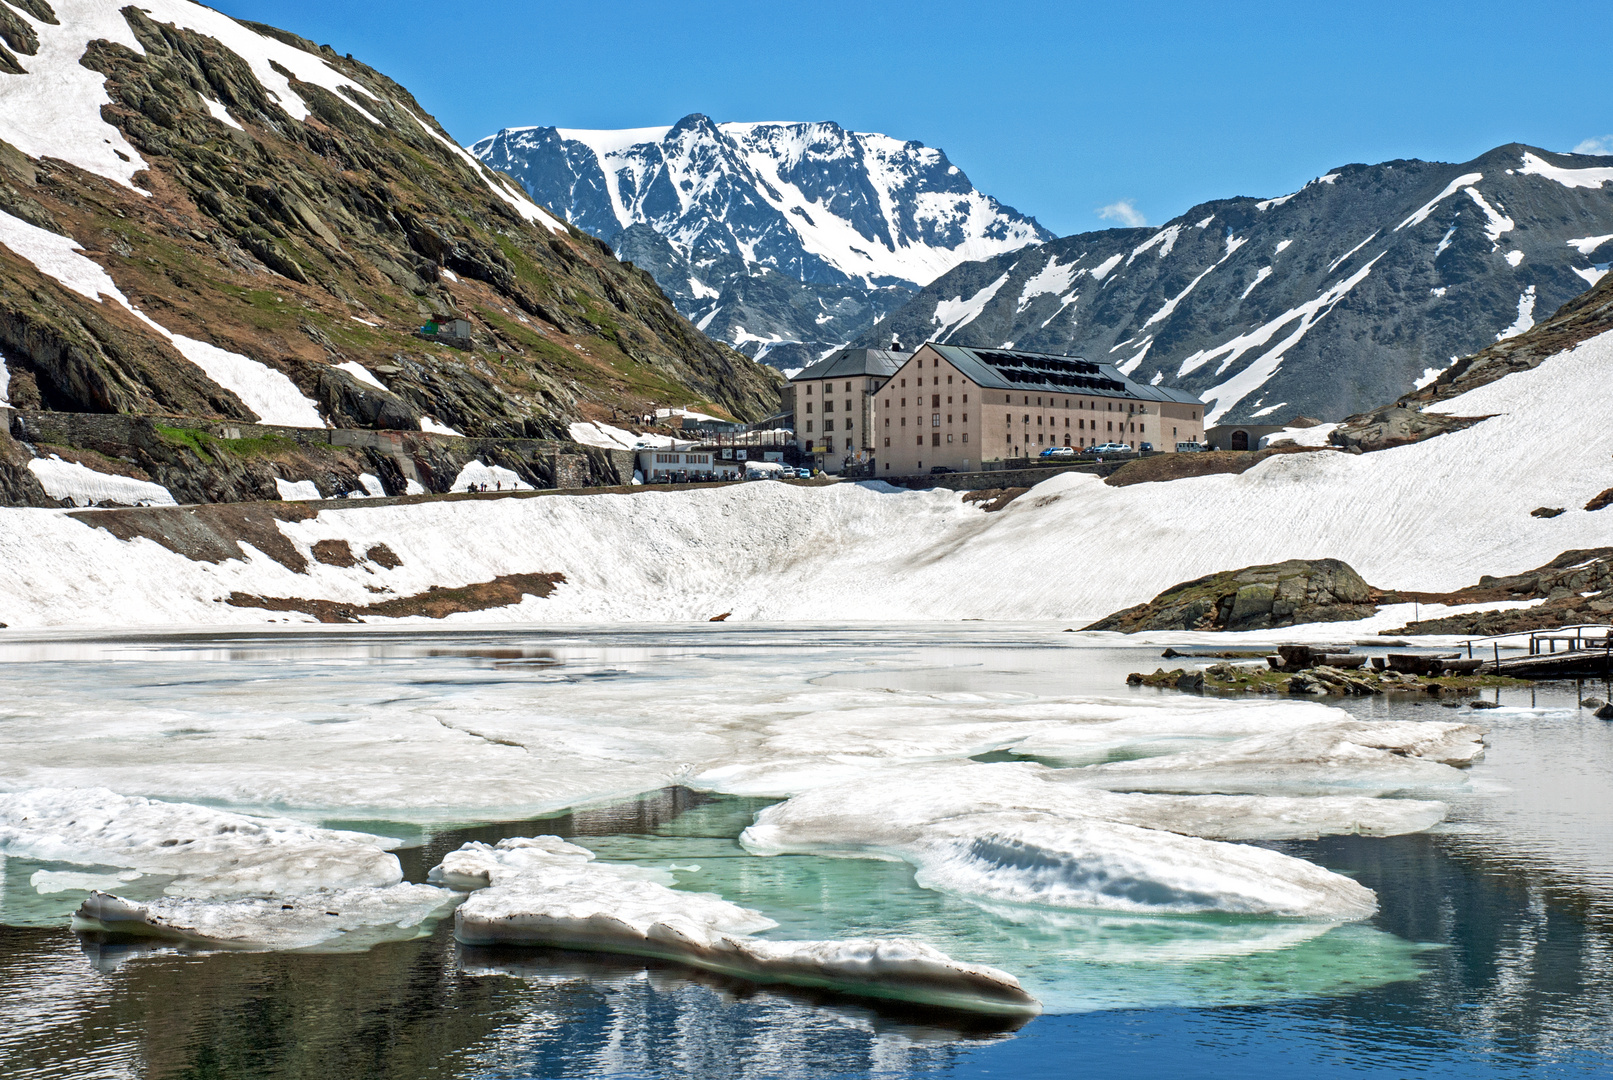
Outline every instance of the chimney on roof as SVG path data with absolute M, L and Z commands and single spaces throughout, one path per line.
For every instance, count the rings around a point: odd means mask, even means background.
M 901 344 L 899 334 L 893 333 L 891 345 L 890 347 L 892 352 L 897 352 L 901 351 Z

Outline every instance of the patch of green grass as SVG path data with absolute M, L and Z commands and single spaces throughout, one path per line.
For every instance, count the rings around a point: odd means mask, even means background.
M 189 449 L 205 462 L 210 464 L 214 463 L 216 450 L 214 444 L 218 441 L 207 433 L 197 429 L 173 427 L 157 424 L 155 428 L 159 436 L 169 444 Z
M 500 234 L 495 239 L 501 251 L 514 267 L 517 278 L 535 286 L 546 294 L 552 293 L 552 284 L 547 274 L 533 262 L 519 246 L 507 236 Z
M 271 455 L 294 450 L 299 446 L 293 439 L 273 433 L 252 437 L 233 439 L 219 438 L 199 429 L 163 426 L 159 424 L 155 429 L 161 437 L 172 445 L 188 448 L 198 455 L 204 462 L 213 463 L 224 453 L 241 459 Z

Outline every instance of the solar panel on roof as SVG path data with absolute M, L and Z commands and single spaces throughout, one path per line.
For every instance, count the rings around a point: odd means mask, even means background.
M 1038 355 L 980 350 L 975 350 L 977 356 L 1005 380 L 1017 384 L 1044 385 L 1095 392 L 1126 393 L 1126 383 L 1103 375 L 1100 364 L 1080 358 Z

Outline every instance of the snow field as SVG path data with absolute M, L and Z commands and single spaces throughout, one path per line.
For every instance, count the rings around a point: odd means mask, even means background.
M 313 521 L 277 525 L 301 549 L 320 539 L 346 539 L 358 550 L 387 542 L 405 565 L 379 574 L 400 596 L 515 573 L 561 572 L 567 580 L 547 599 L 450 619 L 455 622 L 680 620 L 728 611 L 737 619 L 846 621 L 905 619 L 1095 619 L 1202 574 L 1291 558 L 1339 557 L 1380 587 L 1442 591 L 1541 565 L 1565 550 L 1600 546 L 1606 530 L 1595 514 L 1576 509 L 1605 488 L 1613 434 L 1602 421 L 1613 334 L 1603 334 L 1539 365 L 1439 405 L 1439 411 L 1490 419 L 1429 441 L 1360 456 L 1328 451 L 1270 458 L 1246 472 L 1114 488 L 1085 473 L 1055 475 L 999 512 L 986 514 L 946 491 L 913 492 L 844 483 L 825 488 L 748 484 L 727 488 L 324 511 Z M 212 625 L 279 618 L 214 603 L 232 590 L 368 604 L 372 573 L 317 567 L 298 575 L 259 555 L 215 565 L 191 561 L 144 539 L 128 542 L 50 511 L 0 509 L 0 618 L 14 627 Z M 1542 505 L 1570 508 L 1556 519 L 1529 518 Z
M 63 461 L 57 454 L 47 458 L 37 458 L 28 462 L 28 467 L 52 499 L 70 499 L 79 507 L 110 503 L 133 506 L 152 505 L 176 505 L 176 501 L 165 487 L 154 483 L 92 470 L 82 464 Z
M 431 416 L 422 416 L 420 420 L 420 429 L 425 432 L 451 436 L 464 437 L 462 433 L 451 427 L 441 423 Z
M 473 485 L 485 485 L 488 491 L 505 490 L 534 490 L 531 485 L 520 479 L 517 473 L 501 466 L 489 466 L 479 460 L 472 460 L 462 468 L 450 486 L 450 491 L 462 491 Z

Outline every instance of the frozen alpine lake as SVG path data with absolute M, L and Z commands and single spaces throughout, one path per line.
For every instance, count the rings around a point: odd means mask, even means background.
M 472 630 L 298 630 L 173 635 L 6 637 L 0 643 L 0 1068 L 4 1076 L 779 1076 L 1117 1074 L 1279 1076 L 1334 1069 L 1373 1075 L 1526 1076 L 1604 1074 L 1613 1058 L 1604 1018 L 1613 1010 L 1613 728 L 1576 704 L 1599 688 L 1557 684 L 1499 694 L 1500 709 L 1443 708 L 1438 701 L 1218 699 L 1125 686 L 1127 671 L 1154 669 L 1161 647 L 1049 624 L 730 625 Z

